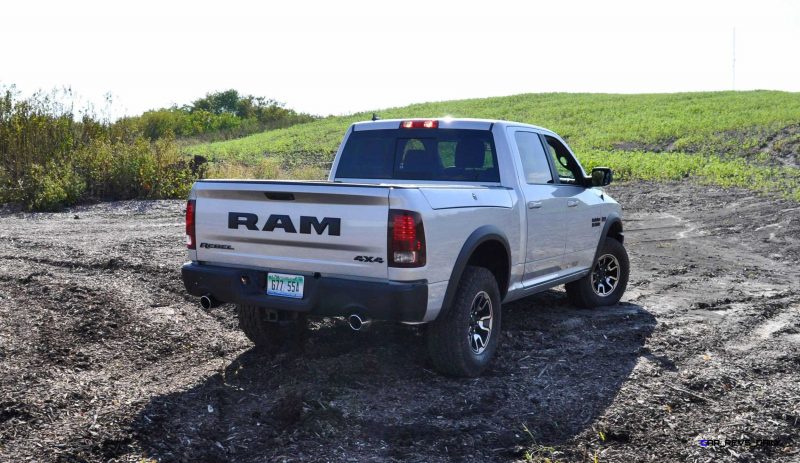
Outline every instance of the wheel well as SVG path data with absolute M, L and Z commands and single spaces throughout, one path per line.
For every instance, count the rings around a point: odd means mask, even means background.
M 615 239 L 621 243 L 623 243 L 624 239 L 622 224 L 620 221 L 614 221 L 610 226 L 607 236 Z
M 509 257 L 506 249 L 504 245 L 498 241 L 494 240 L 489 240 L 480 244 L 473 252 L 468 261 L 468 265 L 480 266 L 488 269 L 494 276 L 497 282 L 502 298 L 506 295 L 508 288 L 510 267 L 509 266 Z

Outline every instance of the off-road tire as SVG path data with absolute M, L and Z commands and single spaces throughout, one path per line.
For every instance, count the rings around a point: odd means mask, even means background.
M 428 324 L 426 334 L 428 349 L 434 368 L 445 375 L 463 377 L 475 377 L 480 375 L 485 369 L 494 355 L 500 339 L 501 317 L 501 305 L 500 294 L 496 280 L 489 270 L 483 267 L 467 266 L 461 278 L 452 305 L 443 309 L 435 321 Z M 471 320 L 473 304 L 479 296 L 485 304 L 487 295 L 490 302 L 491 326 L 488 337 L 482 352 L 476 353 L 471 345 L 470 330 L 474 324 Z
M 581 308 L 592 308 L 617 304 L 620 300 L 626 289 L 628 281 L 630 268 L 628 255 L 622 243 L 611 237 L 606 237 L 589 274 L 579 280 L 566 284 L 565 288 L 569 299 L 572 304 Z M 597 272 L 599 268 L 600 261 L 604 260 L 604 256 L 613 256 L 619 267 L 619 276 L 613 289 L 604 295 L 598 294 L 593 287 L 593 274 L 598 280 Z
M 295 319 L 276 322 L 267 321 L 265 309 L 257 306 L 247 305 L 237 305 L 237 313 L 240 327 L 249 340 L 253 342 L 258 350 L 269 353 L 276 353 L 282 350 L 290 350 L 300 348 L 303 344 L 307 335 L 307 320 L 305 316 L 300 315 Z

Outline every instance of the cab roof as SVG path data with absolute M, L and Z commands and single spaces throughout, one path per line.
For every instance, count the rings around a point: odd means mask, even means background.
M 438 121 L 438 128 L 443 129 L 461 129 L 484 130 L 491 130 L 494 125 L 499 125 L 505 127 L 525 127 L 534 129 L 538 131 L 552 134 L 556 134 L 548 129 L 534 125 L 511 121 L 491 119 L 457 118 L 443 117 L 439 118 L 415 118 L 393 119 L 381 119 L 374 121 L 364 121 L 353 123 L 352 126 L 353 131 L 359 131 L 389 129 L 395 129 L 400 128 L 400 124 L 405 121 L 425 121 L 429 120 Z

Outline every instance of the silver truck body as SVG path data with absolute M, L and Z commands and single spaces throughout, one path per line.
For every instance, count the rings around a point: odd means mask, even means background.
M 490 252 L 507 268 L 497 279 L 505 302 L 586 276 L 592 266 L 602 238 L 611 232 L 621 237 L 621 207 L 599 188 L 556 180 L 546 183 L 524 165 L 526 153 L 539 139 L 544 146 L 554 140 L 569 149 L 558 135 L 540 127 L 504 121 L 459 119 L 439 119 L 438 128 L 489 131 L 494 139 L 500 182 L 433 181 L 357 178 L 345 178 L 338 173 L 343 148 L 354 132 L 399 128 L 400 120 L 385 120 L 352 124 L 336 156 L 327 182 L 214 180 L 196 182 L 189 197 L 195 201 L 196 249 L 189 250 L 188 257 L 195 269 L 205 266 L 263 272 L 278 272 L 303 275 L 309 278 L 384 284 L 411 282 L 425 286 L 426 305 L 414 319 L 396 318 L 407 323 L 431 322 L 451 298 L 461 270 L 482 243 L 495 243 Z M 400 268 L 388 265 L 387 218 L 391 209 L 418 212 L 424 225 L 426 260 L 424 267 Z M 186 284 L 191 293 L 199 295 L 213 289 L 199 280 Z M 268 307 L 274 297 L 253 300 Z M 360 307 L 342 307 L 342 316 L 349 310 L 371 310 Z M 549 173 L 559 175 L 550 155 Z M 308 304 L 296 310 L 315 312 Z M 294 310 L 279 300 L 282 309 Z

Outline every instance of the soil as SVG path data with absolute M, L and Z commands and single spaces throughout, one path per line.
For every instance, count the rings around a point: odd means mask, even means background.
M 129 201 L 81 207 L 65 213 L 26 214 L 5 210 L 0 218 L 0 461 L 244 461 L 546 461 L 800 461 L 800 204 L 751 194 L 688 183 L 627 183 L 608 189 L 623 206 L 632 272 L 627 294 L 619 305 L 594 311 L 570 308 L 561 289 L 504 306 L 504 331 L 497 357 L 483 378 L 449 379 L 431 371 L 420 328 L 377 322 L 366 332 L 352 332 L 342 320 L 315 321 L 303 348 L 269 356 L 255 351 L 238 329 L 232 306 L 205 311 L 182 288 L 179 269 L 184 260 L 182 201 Z M 731 439 L 770 440 L 749 445 Z

